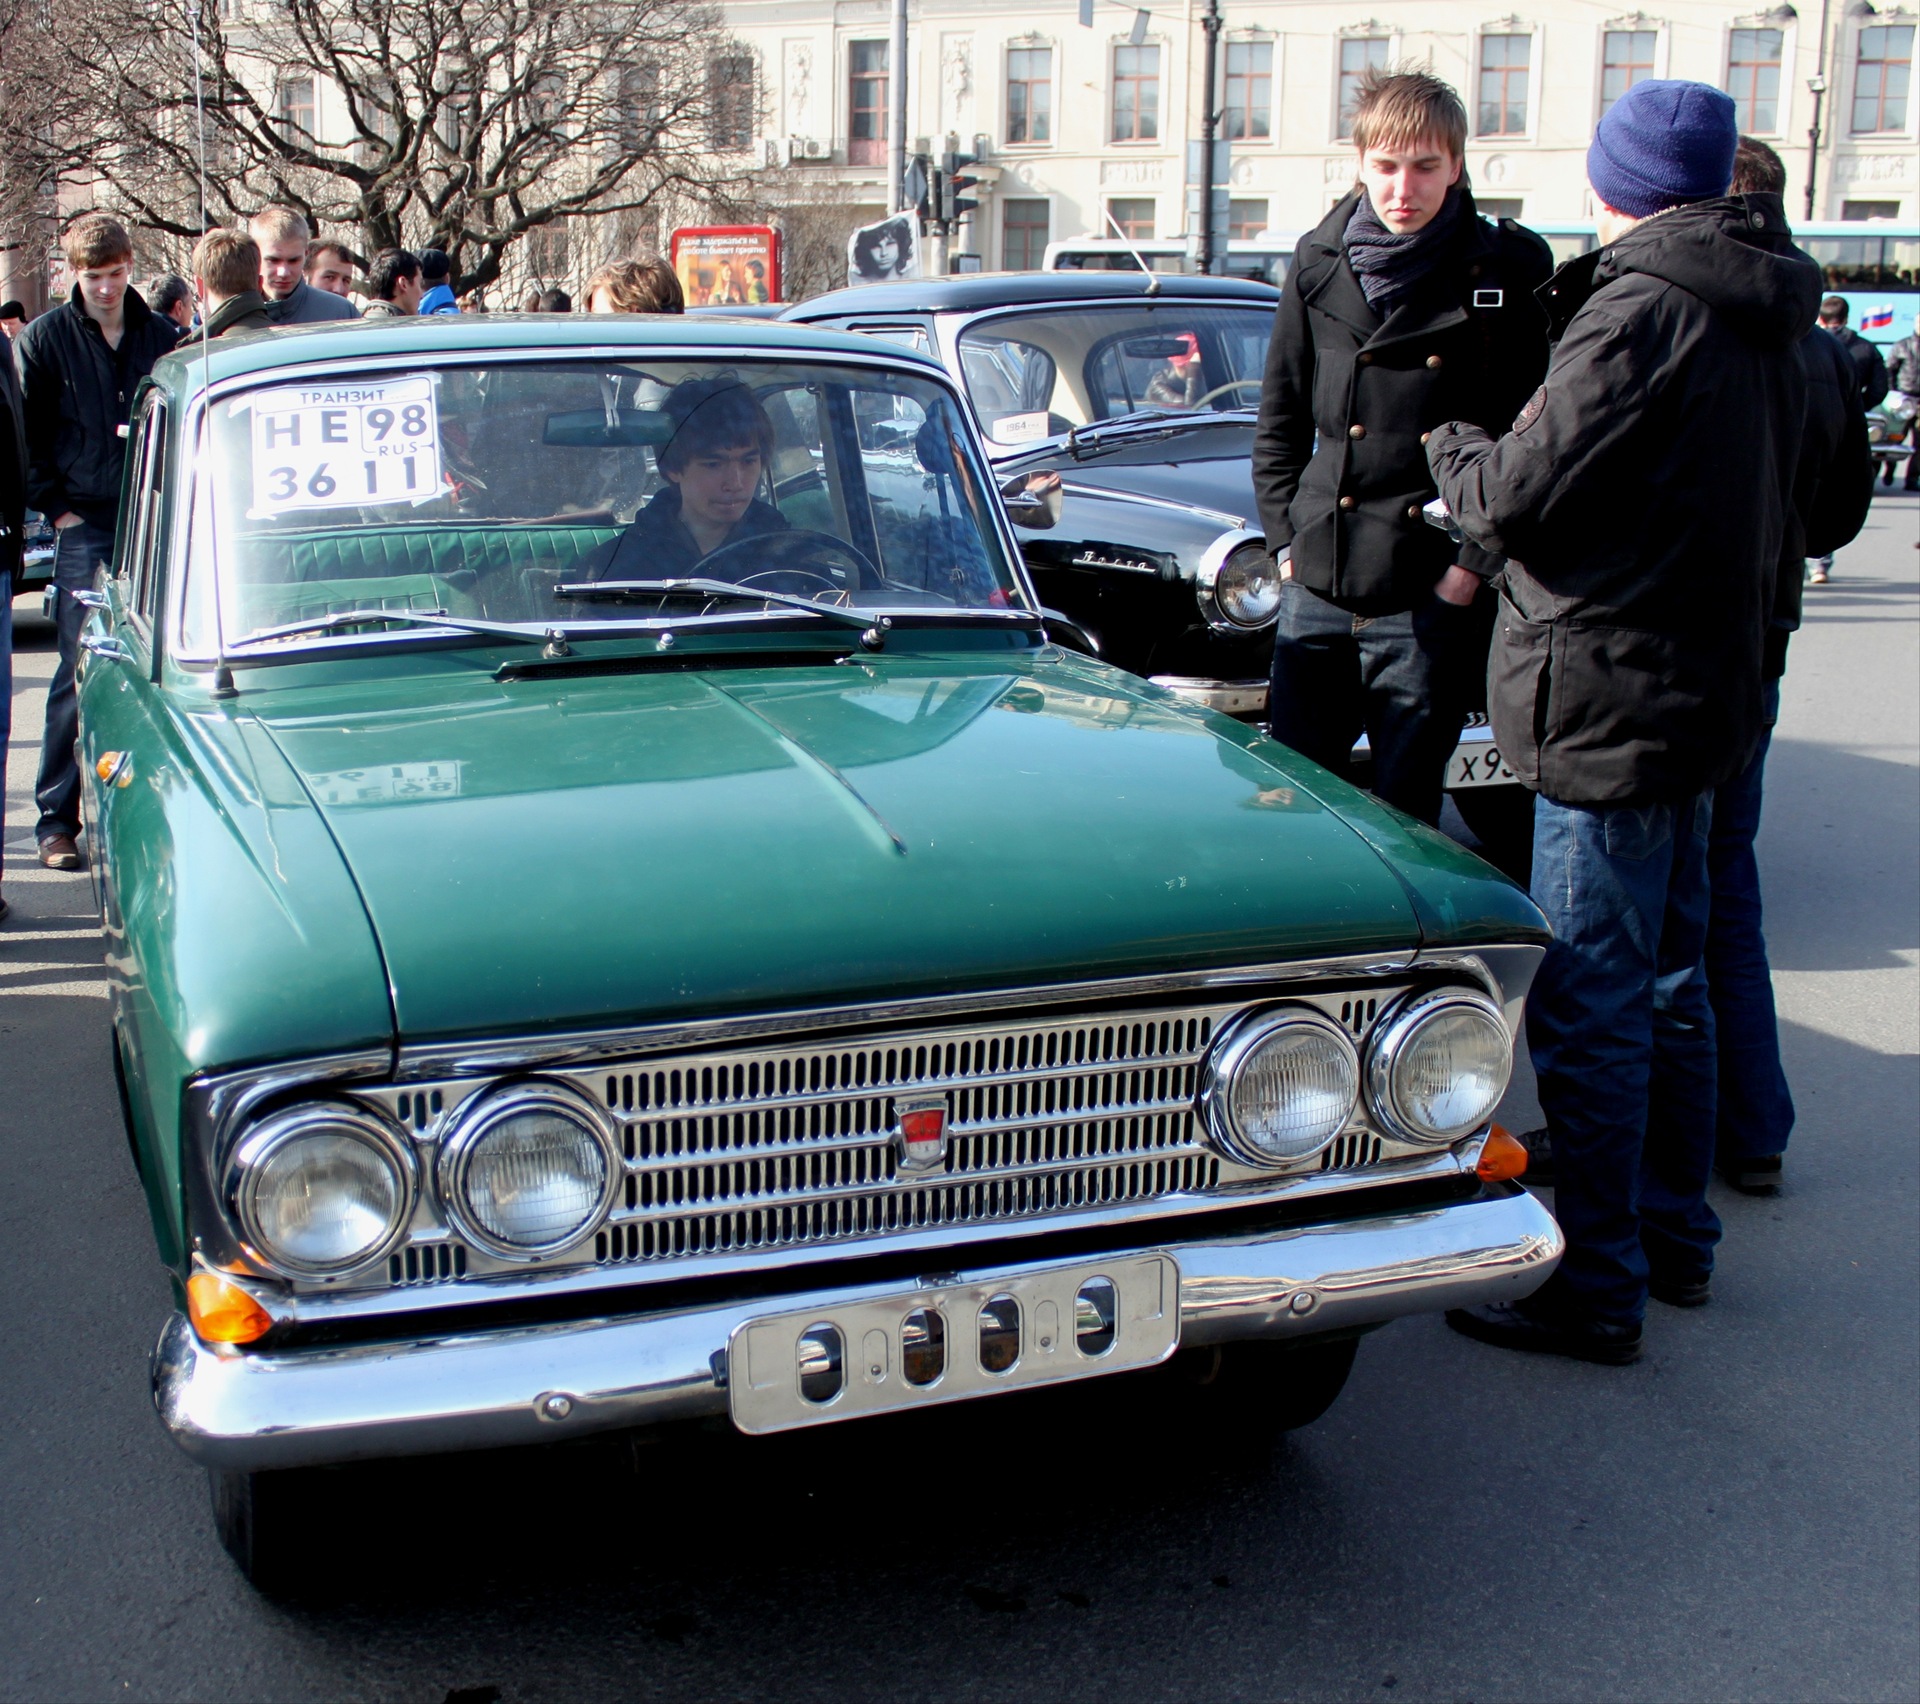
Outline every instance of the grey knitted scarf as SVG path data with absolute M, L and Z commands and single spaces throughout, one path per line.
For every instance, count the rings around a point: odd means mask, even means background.
M 1381 223 L 1364 191 L 1347 226 L 1344 239 L 1345 253 L 1370 306 L 1384 318 L 1400 299 L 1438 261 L 1458 226 L 1463 188 L 1458 183 L 1450 189 L 1441 208 L 1424 228 L 1410 233 L 1395 233 Z

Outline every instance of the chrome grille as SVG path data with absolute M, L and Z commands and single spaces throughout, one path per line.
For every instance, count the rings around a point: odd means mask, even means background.
M 945 1225 L 991 1223 L 1214 1188 L 1221 1164 L 1200 1142 L 1193 1109 L 1199 1063 L 1217 1026 L 1236 1006 L 1136 1012 L 968 1028 L 845 1044 L 762 1047 L 602 1074 L 595 1086 L 622 1126 L 627 1173 L 623 1202 L 596 1241 L 597 1261 L 622 1262 L 870 1237 Z M 949 1142 L 942 1170 L 903 1175 L 891 1137 L 897 1095 L 946 1094 Z

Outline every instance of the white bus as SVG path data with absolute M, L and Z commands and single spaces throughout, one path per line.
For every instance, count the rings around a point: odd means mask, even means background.
M 1119 238 L 1087 236 L 1049 242 L 1043 254 L 1043 270 L 1136 271 L 1142 261 L 1155 273 L 1198 274 L 1197 240 L 1184 238 L 1123 240 Z M 1282 285 L 1301 233 L 1268 232 L 1255 239 L 1232 239 L 1228 243 L 1224 274 Z

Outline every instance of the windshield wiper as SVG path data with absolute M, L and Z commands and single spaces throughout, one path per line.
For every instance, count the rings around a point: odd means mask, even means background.
M 228 649 L 297 636 L 383 622 L 397 622 L 446 631 L 456 631 L 535 644 L 552 643 L 564 637 L 555 629 L 534 630 L 525 626 L 452 616 L 440 611 L 367 609 L 340 612 L 254 631 L 230 643 Z
M 871 625 L 872 615 L 843 606 L 822 603 L 797 595 L 749 588 L 725 581 L 693 577 L 689 578 L 562 583 L 554 588 L 553 595 L 557 598 L 618 602 L 641 596 L 724 598 L 740 601 L 759 602 L 796 610 L 865 630 Z
M 1221 423 L 1235 416 L 1257 412 L 1251 408 L 1207 409 L 1144 409 L 1072 429 L 1068 434 L 1065 447 L 1077 460 L 1119 446 L 1123 441 L 1143 437 L 1168 436 L 1195 426 Z

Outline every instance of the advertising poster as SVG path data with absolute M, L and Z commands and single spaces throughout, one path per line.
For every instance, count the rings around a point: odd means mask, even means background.
M 854 285 L 895 279 L 917 278 L 922 276 L 915 215 L 902 213 L 854 230 L 848 241 L 848 281 Z
M 780 240 L 778 231 L 765 225 L 682 227 L 673 232 L 671 247 L 672 264 L 680 282 L 687 306 L 745 306 L 781 302 Z

